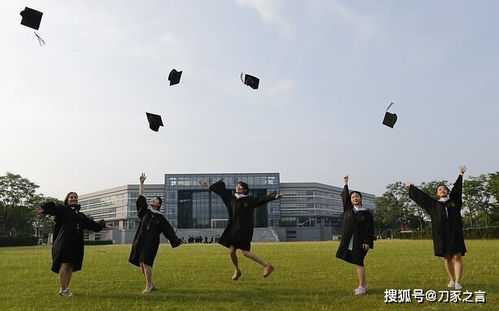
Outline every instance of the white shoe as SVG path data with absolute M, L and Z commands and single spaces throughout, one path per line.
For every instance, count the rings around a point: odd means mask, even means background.
M 63 296 L 64 297 L 73 297 L 73 293 L 70 292 L 69 289 L 64 289 L 66 290 L 59 291 L 59 295 Z
M 455 282 L 453 281 L 449 281 L 449 283 L 447 285 L 448 288 L 454 288 L 455 286 Z
M 463 287 L 460 283 L 456 282 L 455 281 L 454 288 L 457 290 L 461 290 Z

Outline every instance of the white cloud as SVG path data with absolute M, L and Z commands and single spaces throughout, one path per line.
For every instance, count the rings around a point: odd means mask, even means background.
M 257 11 L 261 18 L 264 23 L 269 24 L 275 25 L 281 33 L 287 37 L 292 37 L 293 33 L 292 28 L 289 22 L 281 15 L 280 10 L 284 3 L 280 0 L 236 0 L 236 3 L 241 7 L 248 7 L 253 9 Z
M 358 13 L 347 7 L 341 3 L 337 0 L 325 0 L 326 5 L 330 12 L 334 14 L 336 18 L 338 18 L 346 24 L 353 28 L 356 33 L 361 37 L 367 39 L 371 37 L 374 31 L 374 25 L 364 16 Z

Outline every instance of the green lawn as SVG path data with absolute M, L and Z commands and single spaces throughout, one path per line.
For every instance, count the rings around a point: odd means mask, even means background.
M 465 289 L 472 291 L 482 290 L 487 292 L 485 304 L 465 303 L 426 303 L 385 304 L 384 289 L 404 289 L 445 290 L 446 280 L 442 259 L 433 256 L 431 241 L 415 241 L 385 240 L 375 242 L 375 249 L 370 251 L 365 261 L 370 293 L 365 296 L 353 296 L 353 290 L 356 286 L 355 267 L 333 257 L 339 242 L 253 243 L 252 250 L 272 263 L 276 269 L 268 279 L 262 279 L 262 267 L 240 255 L 240 265 L 244 275 L 236 283 L 230 279 L 233 271 L 227 250 L 219 245 L 183 245 L 173 250 L 168 244 L 161 245 L 154 267 L 154 278 L 158 290 L 148 295 L 141 294 L 144 285 L 139 269 L 127 262 L 131 245 L 86 246 L 83 270 L 74 274 L 71 288 L 76 297 L 64 298 L 58 295 L 57 275 L 50 271 L 51 260 L 50 247 L 30 247 L 0 248 L 0 310 L 204 310 L 419 310 L 499 310 L 499 241 L 466 240 L 469 253 L 464 257 L 465 267 L 463 283 Z

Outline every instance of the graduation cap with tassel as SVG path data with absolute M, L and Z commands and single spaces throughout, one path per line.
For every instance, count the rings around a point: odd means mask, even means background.
M 30 28 L 37 30 L 39 29 L 43 13 L 39 11 L 26 7 L 25 8 L 20 14 L 22 17 L 21 24 Z M 35 32 L 34 33 L 37 38 L 40 45 L 40 46 L 44 46 L 45 45 L 45 41 Z

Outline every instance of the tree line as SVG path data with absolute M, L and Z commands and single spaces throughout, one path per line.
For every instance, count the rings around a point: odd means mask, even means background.
M 430 227 L 430 220 L 428 215 L 417 205 L 409 197 L 408 190 L 404 188 L 404 183 L 399 181 L 386 186 L 386 190 L 383 195 L 375 199 L 375 208 L 373 212 L 376 230 L 376 235 L 384 237 L 393 237 L 394 232 L 410 230 L 418 231 L 422 231 Z M 495 226 L 499 225 L 499 172 L 495 172 L 476 176 L 465 177 L 463 184 L 463 205 L 462 212 L 464 228 Z M 451 188 L 453 184 L 445 180 L 435 180 L 422 183 L 416 186 L 431 196 L 436 198 L 436 190 L 439 185 L 444 184 Z
M 50 197 L 45 196 L 41 193 L 36 193 L 39 186 L 18 174 L 7 172 L 4 176 L 0 176 L 0 236 L 8 237 L 27 236 L 34 236 L 42 237 L 52 233 L 53 227 L 53 222 L 50 216 L 42 214 L 37 216 L 32 209 L 32 205 L 40 205 L 48 201 L 62 203 L 60 200 Z

